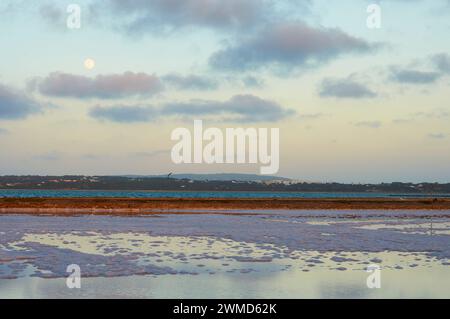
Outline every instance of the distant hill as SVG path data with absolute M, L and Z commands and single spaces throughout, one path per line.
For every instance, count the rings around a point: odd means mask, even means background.
M 218 174 L 175 174 L 171 175 L 171 178 L 176 179 L 187 179 L 199 181 L 248 181 L 246 182 L 255 181 L 289 181 L 289 178 L 274 176 L 263 175 L 251 174 L 246 174 L 224 173 L 220 173 Z M 167 178 L 167 175 L 152 175 L 148 176 L 134 175 L 127 175 L 124 177 L 141 178 L 149 178 L 162 177 Z

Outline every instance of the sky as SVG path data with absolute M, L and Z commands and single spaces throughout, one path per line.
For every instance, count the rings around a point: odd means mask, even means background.
M 259 173 L 259 164 L 174 164 L 171 159 L 171 132 L 178 127 L 192 128 L 194 119 L 203 120 L 205 127 L 230 128 L 280 128 L 280 166 L 278 175 L 306 181 L 367 183 L 372 182 L 450 182 L 450 0 L 444 0 L 322 0 L 102 0 L 64 1 L 3 0 L 0 4 L 0 175 L 23 174 L 53 175 L 72 174 L 92 175 L 190 173 Z M 367 19 L 374 13 L 366 10 L 374 3 L 380 8 L 379 28 L 368 28 Z M 67 7 L 74 3 L 81 9 L 79 28 L 70 28 L 74 15 Z

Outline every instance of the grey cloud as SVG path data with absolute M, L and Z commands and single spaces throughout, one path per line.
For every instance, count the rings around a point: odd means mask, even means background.
M 321 113 L 311 113 L 309 114 L 301 114 L 299 115 L 300 119 L 305 120 L 312 120 L 322 118 L 328 115 Z
M 443 77 L 450 74 L 450 55 L 446 53 L 438 53 L 419 60 L 418 62 L 411 63 L 407 66 L 401 66 L 395 65 L 390 67 L 388 71 L 391 81 L 408 84 L 422 85 L 434 83 Z M 429 70 L 421 70 L 417 69 L 417 65 L 430 68 Z
M 436 82 L 442 75 L 438 72 L 434 72 L 414 70 L 405 69 L 394 67 L 391 68 L 391 72 L 390 76 L 393 81 L 401 83 L 416 84 L 428 84 Z
M 450 116 L 450 112 L 444 109 L 435 109 L 430 111 L 422 112 L 417 112 L 408 114 L 406 117 L 402 118 L 398 118 L 393 120 L 393 123 L 398 124 L 409 123 L 413 122 L 417 120 L 447 120 Z
M 276 121 L 281 120 L 296 113 L 294 111 L 286 109 L 274 102 L 251 95 L 237 95 L 226 101 L 193 100 L 183 103 L 167 103 L 158 108 L 151 106 L 124 106 L 120 105 L 112 106 L 97 106 L 91 109 L 89 115 L 94 118 L 101 120 L 106 120 L 121 123 L 146 122 L 158 119 L 164 117 L 176 117 L 187 118 L 203 116 L 212 116 L 217 117 L 223 121 L 246 122 L 253 122 Z
M 196 75 L 187 75 L 185 76 L 177 74 L 168 74 L 162 78 L 163 82 L 178 89 L 203 90 L 213 90 L 217 88 L 218 84 L 216 80 Z
M 431 56 L 431 60 L 432 62 L 439 71 L 439 72 L 447 74 L 450 74 L 450 55 L 449 55 L 445 53 L 442 53 Z
M 160 77 L 143 73 L 126 72 L 122 74 L 99 75 L 94 78 L 83 76 L 59 72 L 54 72 L 43 78 L 34 78 L 28 82 L 29 91 L 37 89 L 43 95 L 58 97 L 68 97 L 85 99 L 88 98 L 97 98 L 110 99 L 134 96 L 149 96 L 157 93 L 163 90 L 166 85 L 175 89 L 182 90 L 213 90 L 218 88 L 219 84 L 217 80 L 204 76 L 189 74 L 191 75 L 170 74 Z
M 324 79 L 320 85 L 319 91 L 319 95 L 322 97 L 348 98 L 373 98 L 378 95 L 364 85 L 355 81 L 350 78 L 340 79 L 335 79 L 327 78 L 329 79 Z
M 45 3 L 47 4 L 43 4 L 39 9 L 39 12 L 44 21 L 46 21 L 49 25 L 62 27 L 61 28 L 61 30 L 65 30 L 67 29 L 65 25 L 65 17 L 64 6 L 59 6 L 53 5 L 49 3 Z
M 264 77 L 260 75 L 240 74 L 228 74 L 220 78 L 220 82 L 223 84 L 228 85 L 235 89 L 260 89 L 265 87 L 266 83 Z
M 28 8 L 29 8 L 30 4 L 30 0 L 2 0 L 0 4 L 0 14 L 4 15 L 9 14 L 14 14 L 18 12 L 22 12 Z
M 442 133 L 432 133 L 428 134 L 428 137 L 432 139 L 445 139 L 446 137 L 446 135 Z
M 100 24 L 102 24 L 101 17 L 105 15 L 105 10 L 97 5 L 102 1 L 92 1 L 98 3 L 95 5 L 90 5 L 81 3 L 64 1 L 47 0 L 44 4 L 39 4 L 38 11 L 42 21 L 52 28 L 52 30 L 64 32 L 71 31 L 67 26 L 67 19 L 70 15 L 67 11 L 69 4 L 76 4 L 80 5 L 81 11 L 81 22 L 82 28 Z M 32 6 L 41 1 L 25 0 L 32 3 Z M 29 7 L 30 3 L 26 6 Z
M 41 112 L 43 107 L 37 102 L 32 99 L 22 92 L 15 90 L 4 85 L 0 84 L 0 119 L 13 120 L 22 119 L 28 117 L 29 115 Z
M 430 119 L 448 119 L 446 118 L 450 117 L 450 112 L 446 110 L 442 109 L 438 109 L 434 110 L 425 112 L 417 112 L 412 114 L 413 117 L 425 118 Z
M 229 0 L 225 1 L 219 0 L 211 0 L 207 1 L 203 0 L 108 0 L 105 5 L 112 10 L 113 14 L 120 19 L 125 17 L 124 28 L 131 33 L 151 31 L 158 31 L 171 30 L 184 27 L 207 27 L 220 29 L 249 27 L 264 19 L 265 14 L 269 12 L 269 0 Z
M 314 28 L 302 23 L 291 23 L 289 24 L 281 24 L 267 28 L 253 37 L 243 40 L 235 45 L 231 45 L 212 55 L 209 62 L 213 68 L 237 70 L 256 69 L 266 66 L 272 66 L 291 69 L 303 66 L 317 67 L 321 64 L 346 53 L 367 53 L 377 48 L 379 44 L 371 44 L 362 39 L 354 37 L 338 29 L 332 28 Z
M 249 122 L 272 121 L 280 120 L 295 113 L 291 110 L 286 110 L 277 103 L 251 95 L 237 95 L 226 101 L 222 102 L 201 100 L 195 100 L 185 103 L 170 103 L 165 106 L 163 110 L 163 114 L 174 115 L 194 115 L 198 116 L 217 115 L 230 115 L 235 116 L 229 120 L 240 122 Z
M 129 96 L 148 96 L 159 92 L 163 89 L 158 77 L 144 73 L 140 73 L 126 72 L 122 74 L 99 75 L 94 78 L 58 72 L 53 72 L 43 79 L 36 80 L 35 84 L 39 92 L 44 95 L 59 97 L 92 98 L 117 98 Z
M 252 76 L 247 76 L 243 78 L 242 81 L 245 86 L 245 87 L 252 88 L 260 88 L 264 86 L 264 81 L 263 79 Z
M 104 107 L 100 106 L 96 106 L 91 109 L 89 113 L 90 116 L 99 120 L 103 120 L 121 123 L 127 123 L 146 122 L 154 120 L 159 116 L 152 106 L 132 106 L 116 105 L 114 106 Z

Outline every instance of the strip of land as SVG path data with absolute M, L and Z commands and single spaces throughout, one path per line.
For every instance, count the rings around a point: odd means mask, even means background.
M 189 199 L 183 198 L 63 198 L 0 198 L 0 214 L 29 214 L 50 213 L 58 215 L 67 215 L 72 212 L 79 213 L 106 215 L 111 214 L 125 215 L 142 214 L 181 213 L 201 213 L 207 211 L 242 210 L 354 210 L 450 210 L 450 199 L 438 199 L 432 198 L 422 199 L 402 199 L 380 198 L 370 199 L 366 198 L 338 199 L 274 199 L 270 198 L 252 199 L 233 199 L 215 198 L 201 199 L 195 198 Z

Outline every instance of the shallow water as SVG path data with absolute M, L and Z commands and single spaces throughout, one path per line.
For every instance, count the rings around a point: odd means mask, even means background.
M 231 191 L 227 192 L 221 191 L 138 191 L 78 190 L 26 190 L 0 189 L 0 197 L 11 198 L 61 198 L 74 197 L 87 198 L 98 197 L 102 198 L 106 197 L 125 198 L 431 198 L 450 198 L 450 194 L 418 194 L 410 193 L 406 194 L 398 193 L 363 193 L 349 192 L 345 193 L 333 192 L 267 192 Z
M 149 217 L 76 216 L 64 217 L 13 215 L 0 215 L 0 298 L 92 297 L 231 298 L 450 298 L 450 211 L 304 211 L 261 211 L 254 215 L 161 215 Z M 81 289 L 70 289 L 66 287 L 67 267 L 72 263 L 81 267 Z M 367 267 L 380 266 L 381 289 L 369 289 L 366 283 L 369 273 Z
M 448 279 L 443 282 L 443 278 L 448 278 L 449 274 L 448 269 L 424 269 L 418 268 L 401 270 L 382 270 L 381 289 L 368 289 L 365 283 L 368 273 L 360 271 L 351 271 L 339 272 L 327 270 L 318 270 L 306 273 L 297 269 L 283 272 L 267 273 L 258 272 L 241 274 L 242 273 L 187 276 L 166 275 L 156 276 L 134 276 L 110 278 L 90 278 L 82 279 L 81 289 L 68 289 L 64 279 L 23 278 L 15 280 L 0 280 L 0 290 L 3 298 L 287 298 L 291 299 L 298 298 L 449 298 Z

